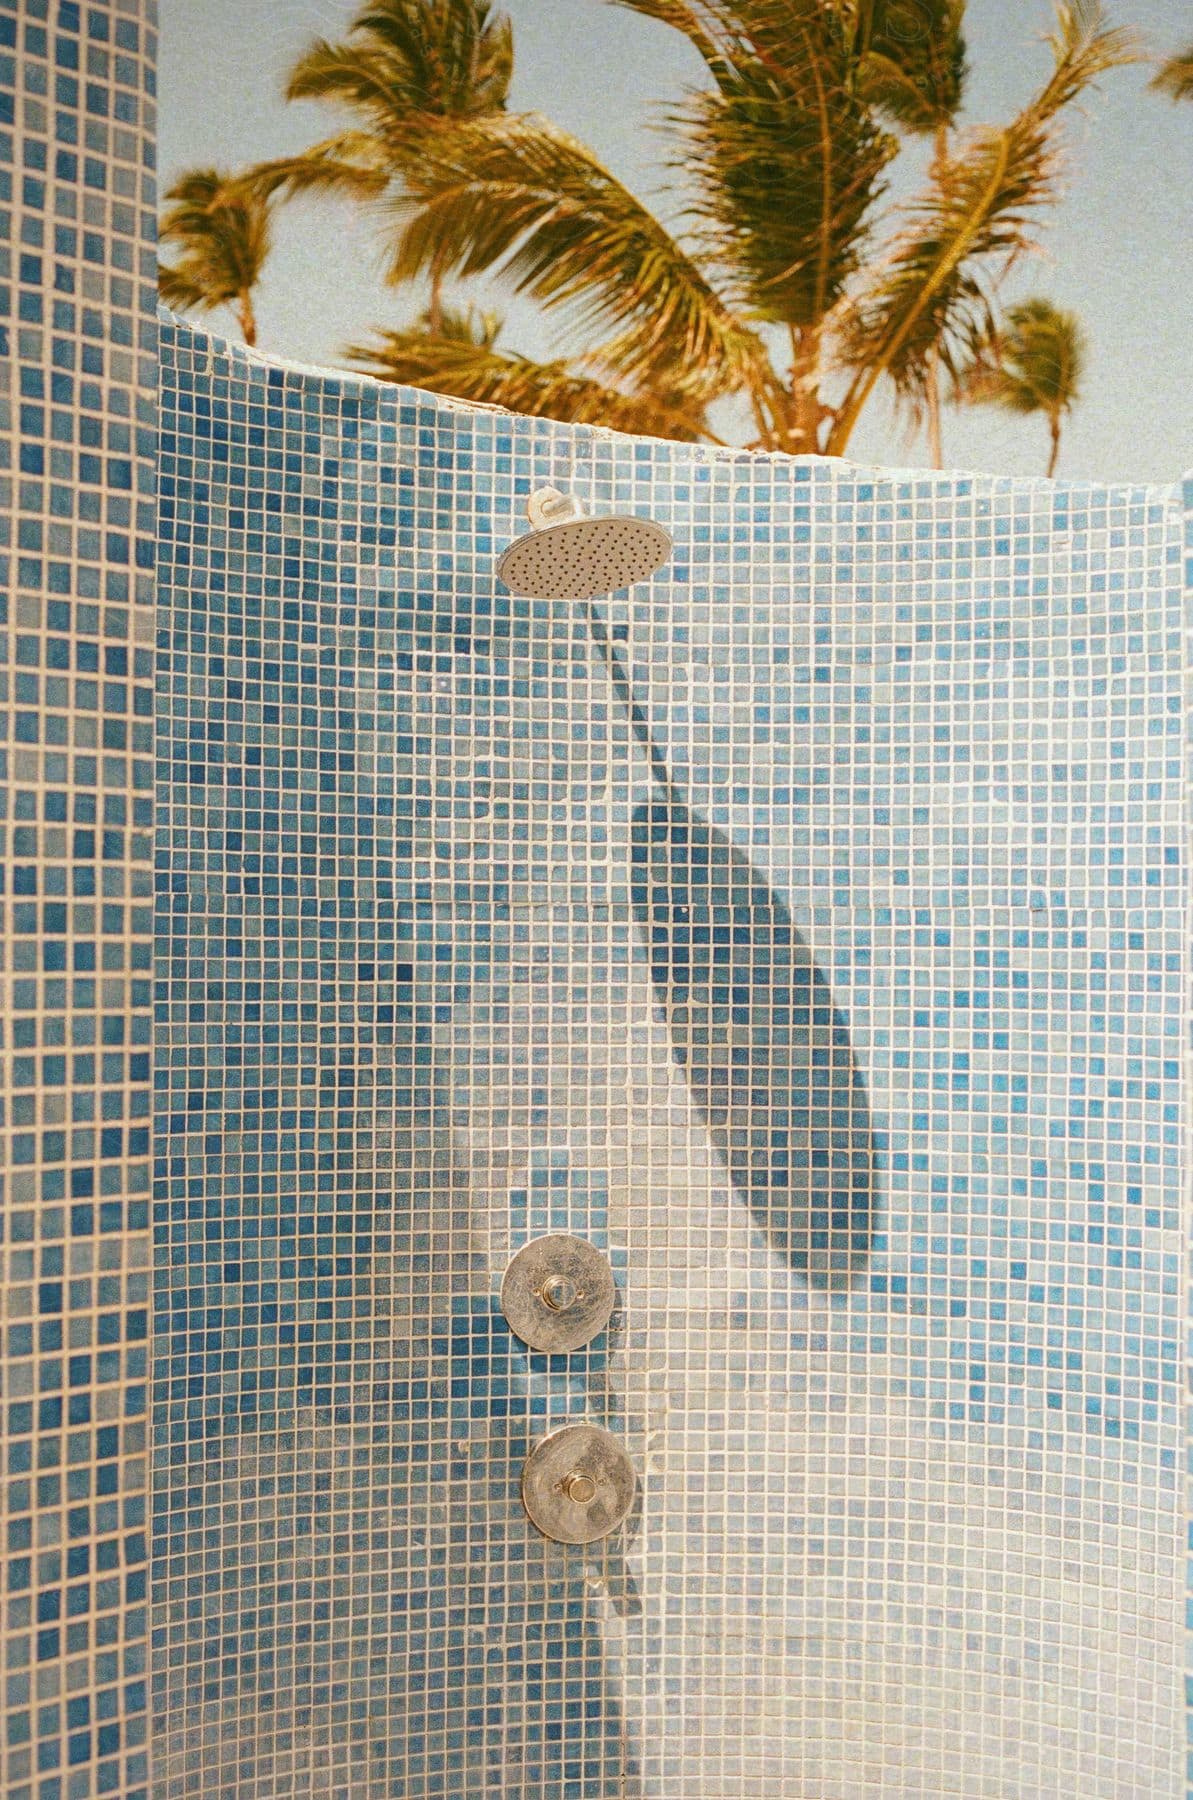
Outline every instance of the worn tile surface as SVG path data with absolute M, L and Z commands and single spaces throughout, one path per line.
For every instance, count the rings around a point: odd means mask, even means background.
M 163 328 L 159 640 L 154 1452 L 155 1793 L 688 1800 L 1172 1796 L 1184 1785 L 1181 1060 L 1186 1012 L 1185 684 L 1176 492 L 890 473 L 608 438 L 256 360 L 172 322 Z M 673 563 L 651 583 L 596 609 L 510 601 L 492 575 L 532 486 L 572 485 L 590 509 L 649 513 L 675 534 Z M 593 1553 L 546 1546 L 518 1507 L 520 1461 L 549 1423 L 585 1414 L 623 1437 L 643 1482 L 630 1530 Z M 496 1294 L 511 1249 L 548 1228 L 589 1235 L 612 1254 L 622 1298 L 611 1336 L 557 1362 L 526 1354 L 503 1325 Z
M 0 1788 L 7 1800 L 83 1800 L 95 1794 L 142 1800 L 147 1792 L 147 1471 L 152 903 L 152 588 L 156 298 L 153 249 L 153 7 L 138 0 L 80 6 L 65 0 L 0 0 L 0 841 L 0 1352 L 3 1596 Z

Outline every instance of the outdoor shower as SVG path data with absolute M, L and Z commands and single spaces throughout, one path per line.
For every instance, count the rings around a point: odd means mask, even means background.
M 534 492 L 526 508 L 533 529 L 510 545 L 498 561 L 498 576 L 515 595 L 584 603 L 589 628 L 650 768 L 655 795 L 634 811 L 631 824 L 632 901 L 675 1056 L 736 1191 L 772 1248 L 814 1288 L 846 1287 L 867 1258 L 872 1228 L 872 1156 L 866 1099 L 844 1022 L 810 948 L 793 924 L 784 902 L 725 833 L 691 810 L 676 785 L 597 600 L 651 577 L 671 555 L 672 536 L 652 520 L 628 515 L 587 518 L 573 497 L 548 487 Z M 623 1507 L 601 1505 L 585 1472 L 570 1472 L 560 1463 L 555 1486 L 568 1530 L 589 1501 L 602 1520 L 599 1536 L 617 1527 L 633 1499 L 628 1485 Z M 569 1283 L 547 1255 L 538 1300 L 545 1317 L 551 1313 L 550 1289 Z M 558 1513 L 533 1504 L 537 1491 L 524 1475 L 523 1491 L 531 1517 L 552 1536 Z M 615 1441 L 603 1431 L 587 1451 L 607 1459 L 606 1487 L 619 1457 Z M 540 1346 L 564 1348 L 548 1331 Z M 565 1258 L 573 1239 L 552 1242 Z M 591 1430 L 578 1425 L 555 1437 Z
M 590 623 L 621 696 L 630 707 L 636 733 L 648 744 L 654 769 L 666 776 L 619 661 L 590 602 L 598 595 L 616 592 L 654 574 L 671 555 L 672 537 L 656 523 L 630 515 L 587 519 L 575 498 L 548 486 L 532 493 L 526 509 L 532 529 L 509 546 L 498 562 L 498 574 L 510 591 L 523 597 L 585 601 Z M 526 1459 L 520 1483 L 527 1516 L 545 1536 L 567 1543 L 586 1543 L 607 1536 L 627 1519 L 637 1493 L 637 1478 L 625 1449 L 613 1434 L 588 1422 L 567 1425 L 539 1440 Z M 511 1261 L 502 1284 L 502 1306 L 509 1327 L 530 1346 L 557 1355 L 583 1346 L 606 1327 L 616 1297 L 611 1270 L 601 1253 L 584 1240 L 556 1234 L 525 1244 Z
M 584 602 L 590 630 L 651 771 L 654 797 L 633 811 L 631 840 L 633 907 L 648 954 L 657 997 L 667 1016 L 674 1052 L 737 1191 L 773 1248 L 813 1286 L 846 1286 L 867 1260 L 872 1230 L 872 1154 L 867 1102 L 843 1018 L 834 1007 L 830 987 L 779 895 L 726 834 L 690 809 L 673 776 L 597 601 L 656 573 L 672 554 L 672 535 L 652 520 L 626 514 L 587 519 L 575 498 L 546 487 L 532 494 L 526 509 L 534 529 L 513 542 L 498 560 L 498 575 L 511 591 L 524 597 Z

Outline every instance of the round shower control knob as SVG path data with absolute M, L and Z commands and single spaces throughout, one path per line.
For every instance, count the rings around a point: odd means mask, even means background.
M 574 1282 L 564 1275 L 552 1275 L 542 1284 L 541 1297 L 547 1306 L 557 1312 L 566 1311 L 577 1303 L 579 1292 Z
M 533 1448 L 524 1465 L 521 1484 L 523 1504 L 531 1521 L 545 1537 L 567 1544 L 583 1544 L 604 1538 L 620 1526 L 632 1508 L 637 1490 L 636 1476 L 626 1451 L 613 1435 L 599 1426 L 579 1424 L 561 1428 L 543 1439 Z
M 588 1343 L 606 1328 L 617 1297 L 612 1269 L 603 1253 L 586 1240 L 566 1235 L 550 1235 L 533 1240 L 518 1251 L 505 1271 L 501 1291 L 502 1311 L 513 1332 L 531 1348 L 551 1353 L 567 1353 Z

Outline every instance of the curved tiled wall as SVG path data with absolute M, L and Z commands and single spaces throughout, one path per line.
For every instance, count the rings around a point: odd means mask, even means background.
M 333 1794 L 550 1800 L 1169 1795 L 1182 1785 L 1182 1158 L 1179 1083 L 1187 1016 L 1185 671 L 1174 494 L 891 473 L 644 443 L 466 410 L 354 379 L 276 368 L 169 322 L 164 340 L 158 783 L 152 1776 L 146 1750 L 145 1485 L 153 417 L 152 9 L 140 0 L 0 0 L 0 189 L 8 258 L 0 291 L 7 469 L 3 1120 L 5 1509 L 3 1789 L 7 1800 Z M 678 539 L 672 567 L 595 618 L 500 597 L 492 565 L 541 479 L 660 517 Z M 552 1421 L 587 1415 L 625 1440 L 643 1480 L 627 1534 L 587 1553 L 546 1546 L 516 1503 L 521 1457 Z M 612 1333 L 560 1363 L 523 1352 L 495 1300 L 509 1250 L 549 1228 L 583 1232 L 609 1251 L 621 1293 Z M 606 623 L 624 672 L 619 690 L 593 640 Z M 654 740 L 657 775 L 626 711 L 625 683 Z
M 674 1800 L 815 1796 L 1165 1795 L 1182 1770 L 1181 1064 L 1186 972 L 1179 510 L 1166 492 L 875 472 L 616 438 L 271 364 L 168 322 L 162 366 L 155 1409 L 156 1792 Z M 496 590 L 492 563 L 542 480 L 657 518 L 676 535 L 675 559 L 655 581 L 599 610 L 668 776 L 657 780 L 581 608 L 513 602 Z M 587 1415 L 624 1438 L 643 1480 L 627 1534 L 589 1552 L 545 1545 L 518 1506 L 520 1460 L 550 1422 Z M 610 1337 L 557 1362 L 523 1352 L 501 1320 L 496 1290 L 511 1249 L 547 1228 L 587 1234 L 611 1252 L 622 1295 Z

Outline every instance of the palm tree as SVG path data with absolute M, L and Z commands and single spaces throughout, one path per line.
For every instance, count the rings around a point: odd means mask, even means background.
M 716 442 L 700 407 L 685 403 L 683 396 L 649 393 L 630 395 L 572 369 L 565 360 L 536 362 L 498 346 L 502 322 L 496 313 L 440 307 L 437 316 L 428 308 L 411 328 L 379 332 L 374 343 L 348 346 L 350 364 L 378 378 L 568 422 L 597 423 L 629 433 Z
M 1046 475 L 1053 477 L 1057 466 L 1063 421 L 1078 399 L 1086 362 L 1085 336 L 1075 314 L 1058 308 L 1046 299 L 1036 297 L 1008 309 L 1004 326 L 978 351 L 971 366 L 960 374 L 960 383 L 969 401 L 993 403 L 1021 415 L 1043 413 L 1048 421 L 1051 449 Z
M 920 7 L 896 4 L 872 8 L 868 41 L 862 56 L 860 78 L 865 95 L 890 122 L 907 136 L 930 136 L 934 142 L 933 171 L 943 169 L 949 155 L 950 135 L 962 105 L 968 69 L 963 27 L 966 0 L 921 0 Z M 932 467 L 943 467 L 940 379 L 940 348 L 932 350 L 925 366 L 923 398 Z
M 179 259 L 171 265 L 158 264 L 159 295 L 165 304 L 179 311 L 213 311 L 226 304 L 233 309 L 247 344 L 255 345 L 257 336 L 253 296 L 271 246 L 269 197 L 241 184 L 236 177 L 213 167 L 185 172 L 165 194 L 169 205 L 159 226 L 159 243 L 177 249 Z
M 864 409 L 883 385 L 915 415 L 933 416 L 938 367 L 956 374 L 968 343 L 994 326 L 998 277 L 1030 245 L 1033 221 L 1057 197 L 1063 113 L 1107 70 L 1138 57 L 1133 39 L 1107 26 L 1099 0 L 1058 0 L 1051 74 L 1010 124 L 953 133 L 965 83 L 964 0 L 612 0 L 683 34 L 704 59 L 708 81 L 672 115 L 676 163 L 696 193 L 681 230 L 670 230 L 583 145 L 544 117 L 507 111 L 510 28 L 484 0 L 375 0 L 358 14 L 343 45 L 318 44 L 299 62 L 288 91 L 345 104 L 360 122 L 300 156 L 256 172 L 269 191 L 328 185 L 384 197 L 390 282 L 431 278 L 430 335 L 442 328 L 442 282 L 484 276 L 565 315 L 584 345 L 575 355 L 541 363 L 458 338 L 433 351 L 403 331 L 351 353 L 380 372 L 447 391 L 560 417 L 601 401 L 606 420 L 651 408 L 666 435 L 707 435 L 706 408 L 733 394 L 749 403 L 758 447 L 843 455 Z M 923 193 L 879 223 L 888 167 L 906 137 L 931 133 L 936 150 Z M 412 74 L 411 36 L 436 46 L 437 85 Z M 448 60 L 467 47 L 468 82 Z
M 1175 53 L 1161 64 L 1150 85 L 1157 91 L 1167 94 L 1173 100 L 1193 100 L 1193 42 L 1182 51 Z
M 512 30 L 507 17 L 495 15 L 489 0 L 367 0 L 354 17 L 342 44 L 319 39 L 309 46 L 292 71 L 284 92 L 288 100 L 313 99 L 339 107 L 356 121 L 297 156 L 276 159 L 253 170 L 253 182 L 261 193 L 341 192 L 362 200 L 400 193 L 404 177 L 426 134 L 504 111 L 513 64 Z M 428 329 L 438 332 L 443 322 L 443 269 L 431 259 Z
M 1082 96 L 1104 71 L 1140 58 L 1133 38 L 1107 27 L 1100 5 L 1061 1 L 1051 39 L 1053 70 L 1028 105 L 1004 128 L 979 127 L 962 135 L 958 149 L 939 164 L 926 191 L 906 209 L 907 223 L 852 307 L 843 327 L 844 361 L 851 370 L 849 387 L 837 413 L 827 448 L 841 454 L 867 401 L 885 376 L 901 399 L 914 401 L 921 393 L 931 352 L 956 368 L 975 335 L 996 329 L 993 280 L 1032 246 L 1032 216 L 1056 197 L 1060 163 L 1057 123 L 1066 108 Z

